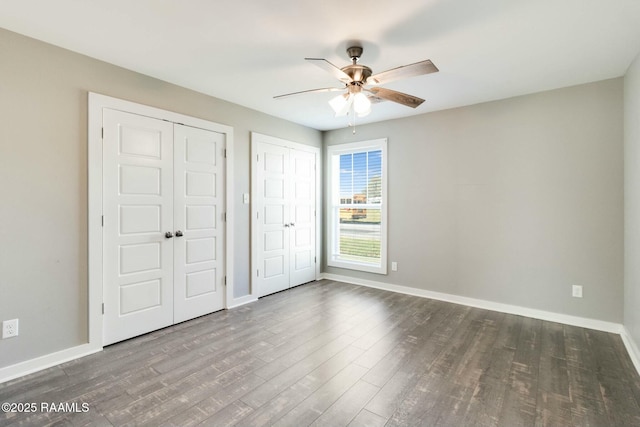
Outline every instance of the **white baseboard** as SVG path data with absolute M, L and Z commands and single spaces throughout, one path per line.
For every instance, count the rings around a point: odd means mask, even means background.
M 91 344 L 84 344 L 82 345 L 59 351 L 12 365 L 0 369 L 0 383 L 4 382 L 33 373 L 64 363 L 76 359 L 101 351 L 103 347 L 96 347 Z
M 612 333 L 621 334 L 624 328 L 622 324 L 562 314 L 513 305 L 443 293 L 430 291 L 421 289 L 356 278 L 340 275 L 326 273 L 322 276 L 326 279 L 359 285 L 384 290 L 443 301 L 510 314 L 519 315 L 542 320 L 554 322 Z
M 640 350 L 626 327 L 623 327 L 623 332 L 620 334 L 624 344 L 635 367 L 640 375 Z

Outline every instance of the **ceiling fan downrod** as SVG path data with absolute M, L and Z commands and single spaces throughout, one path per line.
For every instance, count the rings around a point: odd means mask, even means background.
M 355 65 L 361 56 L 363 52 L 363 48 L 360 46 L 354 46 L 347 48 L 347 52 L 348 56 L 352 59 L 353 65 Z

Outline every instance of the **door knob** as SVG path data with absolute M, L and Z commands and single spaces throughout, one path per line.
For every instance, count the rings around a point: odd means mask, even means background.
M 165 238 L 171 238 L 173 237 L 173 233 L 169 231 L 165 233 Z
M 176 237 L 181 237 L 183 236 L 183 232 L 181 230 L 177 230 L 175 234 Z

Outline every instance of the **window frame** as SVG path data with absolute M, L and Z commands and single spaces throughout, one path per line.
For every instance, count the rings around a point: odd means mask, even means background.
M 388 220 L 387 215 L 388 163 L 387 138 L 378 139 L 328 146 L 326 151 L 327 177 L 327 201 L 325 210 L 327 221 L 327 241 L 326 254 L 327 266 L 342 268 L 378 274 L 387 274 L 387 226 Z M 368 205 L 376 209 L 380 208 L 380 265 L 341 259 L 337 259 L 336 249 L 339 242 L 339 221 L 333 213 L 334 209 L 342 207 L 348 207 L 340 203 L 340 160 L 340 155 L 351 154 L 381 150 L 381 204 L 361 204 L 357 206 L 366 209 Z

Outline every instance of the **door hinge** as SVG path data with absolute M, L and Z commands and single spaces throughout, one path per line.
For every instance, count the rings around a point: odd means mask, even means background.
M 259 218 L 259 211 L 256 212 L 257 218 L 258 220 Z
M 314 257 L 314 263 L 317 263 L 317 257 Z
M 257 271 L 257 277 L 259 277 L 259 268 Z
M 104 227 L 104 214 L 101 218 L 101 226 Z
M 102 127 L 101 130 L 101 138 L 104 139 L 104 127 Z
M 106 304 L 102 303 L 102 312 L 103 316 L 105 312 L 105 305 Z
M 227 221 L 227 216 L 226 212 L 224 213 L 223 214 L 223 221 L 227 222 L 225 221 Z
M 225 149 L 223 150 L 224 158 L 227 158 L 227 149 Z
M 259 162 L 259 156 L 257 153 L 256 157 L 256 161 Z
M 224 276 L 224 285 L 227 285 L 227 276 Z

